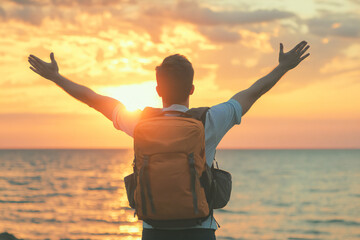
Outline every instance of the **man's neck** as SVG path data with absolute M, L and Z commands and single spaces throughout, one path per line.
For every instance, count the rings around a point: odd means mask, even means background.
M 174 104 L 181 105 L 185 106 L 185 107 L 189 108 L 189 99 L 186 100 L 186 101 L 179 103 L 177 103 L 169 104 L 163 101 L 163 108 L 167 108 Z

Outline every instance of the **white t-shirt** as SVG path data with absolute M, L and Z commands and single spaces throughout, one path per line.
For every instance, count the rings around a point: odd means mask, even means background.
M 235 125 L 241 123 L 242 108 L 239 102 L 231 98 L 229 101 L 211 107 L 207 113 L 205 125 L 205 151 L 207 164 L 211 166 L 215 155 L 216 147 L 227 132 Z M 124 132 L 133 138 L 134 129 L 139 120 L 141 115 L 141 111 L 130 113 L 121 111 L 121 104 L 114 109 L 112 118 L 115 128 Z M 211 217 L 210 217 L 200 225 L 193 228 L 206 228 L 217 229 L 216 221 L 211 221 Z M 189 109 L 183 105 L 174 104 L 167 108 L 163 108 L 163 111 L 175 110 L 176 111 L 186 112 Z M 143 228 L 152 228 L 151 226 L 144 222 L 143 223 Z

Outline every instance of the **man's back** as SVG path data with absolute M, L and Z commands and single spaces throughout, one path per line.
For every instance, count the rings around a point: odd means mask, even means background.
M 241 120 L 242 109 L 239 103 L 232 99 L 228 101 L 214 106 L 209 109 L 206 115 L 205 128 L 205 153 L 208 166 L 212 165 L 215 155 L 216 147 L 227 132 L 236 124 L 240 124 Z M 123 131 L 133 138 L 135 127 L 139 120 L 140 120 L 141 112 L 133 113 L 126 113 L 122 111 L 120 105 L 113 111 L 113 121 L 115 128 Z M 193 228 L 205 228 L 218 229 L 215 221 L 210 217 L 201 224 Z M 167 108 L 163 108 L 163 111 L 176 111 L 185 112 L 189 109 L 183 105 L 174 104 Z M 152 229 L 152 226 L 144 222 L 143 227 L 146 229 Z

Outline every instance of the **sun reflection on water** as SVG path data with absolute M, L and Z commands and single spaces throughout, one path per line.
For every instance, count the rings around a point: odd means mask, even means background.
M 360 196 L 358 190 L 359 150 L 349 151 L 315 151 L 301 150 L 295 152 L 282 150 L 276 151 L 229 150 L 218 152 L 218 158 L 222 160 L 223 167 L 233 173 L 234 178 L 232 199 L 225 209 L 215 210 L 215 217 L 222 227 L 216 233 L 218 239 L 236 238 L 241 239 L 349 239 L 358 239 L 360 222 L 359 209 L 355 203 Z M 0 152 L 1 166 L 0 232 L 6 231 L 21 239 L 130 239 L 141 239 L 142 223 L 134 215 L 134 211 L 128 204 L 123 178 L 133 170 L 131 166 L 133 151 L 127 150 L 24 150 L 11 152 L 7 151 Z M 238 161 L 235 157 L 243 160 Z

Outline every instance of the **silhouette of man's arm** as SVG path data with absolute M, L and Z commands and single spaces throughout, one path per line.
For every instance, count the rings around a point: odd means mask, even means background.
M 75 98 L 91 107 L 100 112 L 104 115 L 110 120 L 112 120 L 112 114 L 115 107 L 121 103 L 117 100 L 106 96 L 99 95 L 89 88 L 73 82 L 59 74 L 59 69 L 53 53 L 50 54 L 51 62 L 49 63 L 45 62 L 33 55 L 30 55 L 28 59 L 29 63 L 31 64 L 30 69 L 41 76 L 55 83 L 70 95 Z
M 303 60 L 311 54 L 308 53 L 304 55 L 309 46 L 304 40 L 297 45 L 290 51 L 286 53 L 283 52 L 283 46 L 284 45 L 280 44 L 279 60 L 279 65 L 271 72 L 267 75 L 260 79 L 255 82 L 252 86 L 247 89 L 236 94 L 231 98 L 238 101 L 242 107 L 243 111 L 242 115 L 244 115 L 251 107 L 255 102 L 258 99 L 265 93 L 271 89 L 280 79 L 286 72 L 296 67 Z

